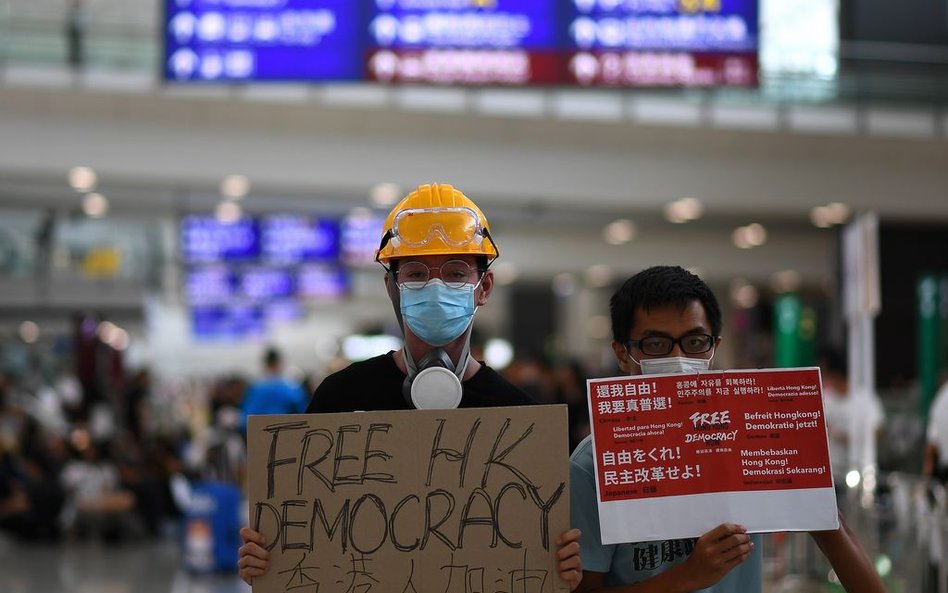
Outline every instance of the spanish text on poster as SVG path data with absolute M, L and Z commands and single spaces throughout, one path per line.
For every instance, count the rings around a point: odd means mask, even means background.
M 819 372 L 817 368 L 704 372 L 697 374 L 653 375 L 589 380 L 588 391 L 594 446 L 601 531 L 604 544 L 698 536 L 722 522 L 742 523 L 751 532 L 833 529 L 838 527 L 835 494 L 830 469 Z
M 304 593 L 465 593 L 473 590 L 506 593 L 566 593 L 569 586 L 556 574 L 555 538 L 569 526 L 566 412 L 564 406 L 533 406 L 483 409 L 369 412 L 339 414 L 251 416 L 248 424 L 250 525 L 264 534 L 272 563 L 266 576 L 254 578 L 254 593 L 297 591 Z

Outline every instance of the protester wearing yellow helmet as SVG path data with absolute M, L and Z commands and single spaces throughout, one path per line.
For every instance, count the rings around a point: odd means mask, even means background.
M 386 219 L 376 259 L 386 269 L 385 286 L 405 338 L 402 349 L 356 363 L 325 378 L 315 391 L 306 413 L 392 410 L 418 408 L 484 407 L 534 404 L 528 396 L 496 372 L 470 356 L 470 334 L 475 310 L 488 302 L 495 281 L 489 266 L 499 254 L 485 216 L 473 201 L 449 184 L 420 185 L 393 208 Z M 270 566 L 261 534 L 246 527 L 240 531 L 244 544 L 239 551 L 240 576 L 248 583 Z M 559 576 L 575 589 L 582 575 L 578 546 L 579 530 L 572 529 L 557 537 Z
M 401 350 L 352 365 L 348 368 L 325 379 L 316 391 L 308 412 L 334 412 L 358 409 L 449 408 L 531 404 L 530 398 L 495 372 L 470 357 L 470 333 L 476 308 L 487 303 L 493 287 L 493 275 L 488 266 L 498 254 L 485 217 L 478 207 L 460 191 L 447 184 L 421 185 L 396 205 L 386 219 L 376 259 L 386 268 L 385 285 L 404 335 L 404 345 Z

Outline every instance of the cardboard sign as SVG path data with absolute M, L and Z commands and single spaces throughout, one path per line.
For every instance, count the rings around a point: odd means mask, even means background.
M 819 368 L 704 372 L 697 374 L 652 375 L 589 380 L 588 390 L 602 537 L 605 544 L 697 537 L 724 521 L 742 524 L 751 532 L 833 529 L 838 527 L 835 493 L 830 468 Z
M 554 540 L 569 525 L 568 454 L 565 406 L 532 406 L 483 409 L 389 411 L 334 414 L 250 416 L 248 426 L 250 525 L 264 535 L 271 554 L 268 574 L 253 581 L 254 593 L 294 591 L 317 593 L 469 593 L 567 593 L 569 588 L 557 575 Z

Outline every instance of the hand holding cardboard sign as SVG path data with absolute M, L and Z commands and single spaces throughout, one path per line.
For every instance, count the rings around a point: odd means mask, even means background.
M 269 553 L 265 548 L 265 540 L 261 533 L 248 527 L 244 527 L 239 531 L 243 545 L 238 549 L 239 557 L 238 564 L 240 577 L 251 586 L 253 577 L 265 574 L 269 567 Z
M 558 561 L 557 567 L 560 578 L 570 584 L 570 591 L 574 591 L 580 583 L 583 574 L 580 556 L 580 547 L 579 540 L 581 533 L 579 529 L 574 528 L 560 534 L 554 543 L 558 546 L 556 554 Z
M 261 533 L 248 527 L 242 527 L 240 534 L 243 544 L 239 549 L 239 558 L 238 563 L 240 576 L 248 585 L 252 585 L 252 577 L 265 575 L 269 568 L 269 553 L 265 548 L 265 540 Z M 558 560 L 558 573 L 561 579 L 570 584 L 570 591 L 574 591 L 581 581 L 583 572 L 580 557 L 579 539 L 581 534 L 579 529 L 571 529 L 560 534 L 556 540 L 557 549 L 556 556 Z

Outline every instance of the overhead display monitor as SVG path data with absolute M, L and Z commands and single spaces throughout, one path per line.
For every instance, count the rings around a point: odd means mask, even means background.
M 263 218 L 261 222 L 261 248 L 263 259 L 272 263 L 287 264 L 315 261 L 335 261 L 339 255 L 339 222 L 334 220 L 292 215 L 271 215 Z
M 375 254 L 379 246 L 380 238 L 383 234 L 384 217 L 369 215 L 367 216 L 351 216 L 344 219 L 341 224 L 340 241 L 340 258 L 343 263 L 350 266 L 360 266 L 375 265 Z
M 371 3 L 368 26 L 370 49 L 368 53 L 367 75 L 369 79 L 387 82 L 409 82 L 512 85 L 562 83 L 560 51 L 563 41 L 559 15 L 561 1 L 540 0 L 377 0 Z
M 187 263 L 208 263 L 250 261 L 259 257 L 259 230 L 256 221 L 250 218 L 245 218 L 232 222 L 221 222 L 212 216 L 192 215 L 183 218 L 181 225 L 181 240 L 182 258 Z
M 191 308 L 192 334 L 197 341 L 217 341 L 228 342 L 262 338 L 265 334 L 264 313 L 261 307 L 250 305 L 231 304 L 217 306 L 199 307 Z
M 335 265 L 319 264 L 309 264 L 300 267 L 297 276 L 297 296 L 306 300 L 334 300 L 347 295 L 349 288 L 349 280 L 345 270 Z
M 571 54 L 568 59 L 571 82 L 582 85 L 607 86 L 752 86 L 757 84 L 758 12 L 757 0 L 574 0 L 569 3 L 572 8 L 568 26 Z
M 243 269 L 239 273 L 239 294 L 248 301 L 262 303 L 277 299 L 288 298 L 294 295 L 295 287 L 294 278 L 290 271 L 286 269 L 261 266 L 255 266 Z
M 185 295 L 188 303 L 194 306 L 217 305 L 232 302 L 236 296 L 236 276 L 228 266 L 219 265 L 196 268 L 188 270 L 185 275 Z
M 359 80 L 362 76 L 362 24 L 360 0 L 165 0 L 165 77 L 169 80 L 195 81 L 300 80 Z
M 165 0 L 164 39 L 164 79 L 185 82 L 326 82 L 365 81 L 471 85 L 674 86 L 753 85 L 757 82 L 758 0 Z

